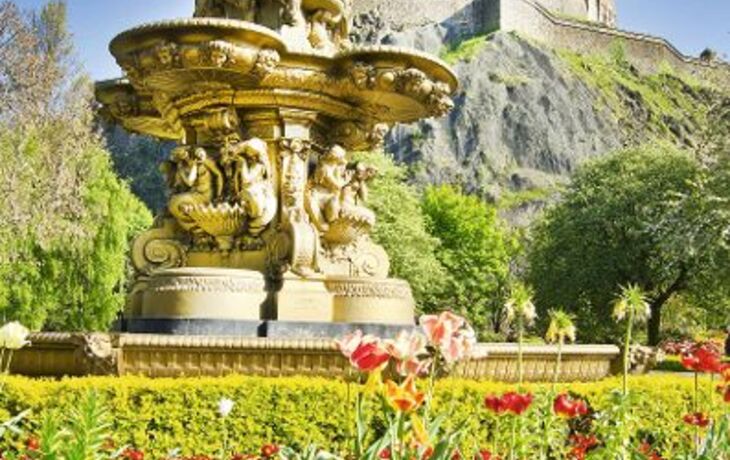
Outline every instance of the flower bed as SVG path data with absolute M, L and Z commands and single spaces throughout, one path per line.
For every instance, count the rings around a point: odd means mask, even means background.
M 343 382 L 316 378 L 267 378 L 232 376 L 223 378 L 151 379 L 136 377 L 115 378 L 111 377 L 70 379 L 56 381 L 9 377 L 0 402 L 0 416 L 4 419 L 27 408 L 32 410 L 24 426 L 26 435 L 15 437 L 20 444 L 28 433 L 34 433 L 44 414 L 55 408 L 67 414 L 91 387 L 98 389 L 108 402 L 114 442 L 118 446 L 133 446 L 145 452 L 147 460 L 158 459 L 179 448 L 182 455 L 204 454 L 216 456 L 223 441 L 223 421 L 218 413 L 219 400 L 227 398 L 236 404 L 226 419 L 230 449 L 237 452 L 257 452 L 261 446 L 270 443 L 302 448 L 311 443 L 337 453 L 348 447 L 348 436 L 354 429 L 352 418 L 356 387 Z M 693 379 L 680 376 L 639 376 L 629 380 L 633 396 L 632 422 L 626 428 L 634 431 L 636 446 L 643 437 L 652 441 L 667 459 L 690 442 L 695 430 L 683 421 L 683 416 L 692 410 Z M 447 380 L 436 383 L 434 409 L 435 414 L 447 413 L 449 426 L 466 423 L 465 445 L 491 448 L 494 437 L 495 416 L 483 403 L 486 395 L 501 395 L 513 389 L 513 385 L 499 383 Z M 578 397 L 585 399 L 595 411 L 612 407 L 611 392 L 622 387 L 619 377 L 600 382 L 557 386 L 558 391 L 569 390 Z M 539 409 L 552 403 L 546 399 L 552 385 L 526 384 L 524 390 L 535 394 L 535 401 L 523 416 L 527 424 L 525 431 L 534 431 L 540 419 Z M 713 394 L 714 401 L 709 416 L 714 419 L 722 415 L 721 395 Z M 497 438 L 509 439 L 511 426 L 503 423 Z M 709 392 L 703 392 L 700 404 L 709 408 Z M 709 378 L 699 381 L 704 388 L 709 388 Z
M 547 338 L 558 346 L 551 384 L 526 384 L 524 380 L 523 335 L 525 326 L 535 321 L 534 309 L 528 289 L 520 289 L 507 304 L 508 320 L 516 324 L 518 340 L 518 380 L 516 385 L 468 382 L 436 377 L 450 374 L 456 364 L 474 355 L 475 333 L 465 319 L 450 312 L 420 317 L 421 331 L 402 331 L 393 339 L 385 340 L 356 331 L 335 343 L 352 368 L 347 381 L 300 378 L 269 379 L 242 377 L 216 379 L 148 380 L 141 378 L 87 378 L 57 382 L 5 377 L 14 351 L 27 344 L 28 329 L 12 324 L 0 328 L 3 378 L 0 382 L 0 438 L 3 460 L 61 459 L 145 460 L 145 452 L 164 460 L 236 460 L 255 459 L 308 460 L 358 460 L 563 459 L 644 459 L 726 460 L 730 455 L 730 368 L 713 347 L 699 344 L 682 355 L 681 363 L 695 378 L 628 378 L 633 325 L 648 318 L 648 304 L 638 287 L 625 287 L 615 309 L 616 320 L 626 323 L 622 379 L 589 384 L 559 385 L 564 341 L 575 334 L 571 316 L 559 311 L 551 311 Z

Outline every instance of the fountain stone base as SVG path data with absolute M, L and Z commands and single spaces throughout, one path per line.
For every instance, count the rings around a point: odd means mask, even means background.
M 248 270 L 195 267 L 161 270 L 154 273 L 147 279 L 117 327 L 122 332 L 156 334 L 296 338 L 334 338 L 358 329 L 385 337 L 391 337 L 401 330 L 414 327 L 414 303 L 409 284 L 402 280 L 355 278 L 340 276 L 316 276 L 305 278 L 288 275 L 277 281 L 272 281 L 259 272 Z

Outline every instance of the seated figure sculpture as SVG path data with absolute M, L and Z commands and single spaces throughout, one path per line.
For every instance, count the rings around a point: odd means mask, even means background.
M 343 188 L 342 195 L 342 212 L 345 213 L 349 210 L 356 210 L 356 212 L 367 214 L 372 213 L 372 211 L 364 206 L 368 199 L 368 187 L 367 183 L 377 175 L 377 169 L 371 166 L 358 162 L 353 165 L 348 165 L 347 172 L 350 178 L 347 185 Z M 375 217 L 373 212 L 371 219 L 374 221 Z
M 375 169 L 361 163 L 348 165 L 345 150 L 336 144 L 320 157 L 318 164 L 309 183 L 306 203 L 307 211 L 312 222 L 321 233 L 325 242 L 336 244 L 348 244 L 354 242 L 361 236 L 367 235 L 375 222 L 375 213 L 363 205 L 367 195 L 367 181 L 371 180 L 377 173 Z
M 307 38 L 312 48 L 329 52 L 333 52 L 339 49 L 346 48 L 349 44 L 349 34 L 348 23 L 345 17 L 341 14 L 335 14 L 328 10 L 321 9 L 315 11 L 308 16 L 307 25 Z
M 342 190 L 347 185 L 346 170 L 347 162 L 345 149 L 335 144 L 324 154 L 320 158 L 313 176 L 310 180 L 306 203 L 307 211 L 312 222 L 319 231 L 324 232 L 329 231 L 329 225 L 340 216 Z
M 206 151 L 201 148 L 192 149 L 191 147 L 184 146 L 175 148 L 171 154 L 171 159 L 162 164 L 162 169 L 165 174 L 172 193 L 169 203 L 169 211 L 183 229 L 195 233 L 197 229 L 196 221 L 190 217 L 190 211 L 197 206 L 209 205 L 223 194 L 223 175 L 217 165 L 207 155 Z
M 273 175 L 266 142 L 257 138 L 253 138 L 246 141 L 236 143 L 224 148 L 221 156 L 229 175 L 233 200 L 244 208 L 248 219 L 248 234 L 253 237 L 259 236 L 276 215 L 277 207 L 277 201 L 272 181 Z

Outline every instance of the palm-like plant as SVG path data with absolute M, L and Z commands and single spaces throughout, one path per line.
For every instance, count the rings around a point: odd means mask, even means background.
M 632 340 L 632 334 L 634 323 L 638 324 L 646 322 L 651 317 L 651 309 L 644 292 L 638 285 L 631 284 L 621 288 L 621 293 L 617 299 L 614 306 L 613 315 L 617 322 L 626 321 L 627 323 L 625 338 L 623 358 L 623 393 L 625 396 L 628 392 L 628 378 L 630 359 L 630 348 Z
M 576 340 L 576 327 L 574 323 L 574 316 L 560 309 L 549 310 L 550 323 L 545 337 L 547 342 L 552 343 L 556 343 L 558 348 L 554 376 L 553 385 L 557 384 L 559 379 L 562 356 L 562 348 L 566 340 L 573 342 Z
M 523 342 L 525 329 L 533 324 L 537 318 L 536 308 L 532 300 L 533 292 L 531 288 L 521 283 L 516 283 L 512 290 L 511 296 L 505 304 L 506 319 L 508 324 L 516 323 L 518 338 L 518 379 L 520 386 L 523 382 L 524 377 L 523 354 Z

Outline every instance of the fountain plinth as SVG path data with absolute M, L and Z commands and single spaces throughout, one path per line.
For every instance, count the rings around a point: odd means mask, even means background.
M 156 219 L 154 227 L 134 240 L 131 259 L 136 273 L 124 317 L 123 332 L 296 337 L 333 336 L 355 327 L 386 333 L 414 324 L 414 301 L 407 282 L 389 278 L 388 254 L 369 237 L 377 219 L 366 203 L 368 183 L 378 172 L 370 166 L 350 161 L 350 151 L 376 148 L 392 125 L 446 114 L 453 106 L 451 95 L 459 85 L 451 69 L 439 60 L 419 52 L 384 46 L 353 46 L 349 40 L 349 6 L 339 0 L 197 0 L 193 18 L 150 23 L 119 34 L 109 45 L 126 78 L 98 83 L 97 93 L 104 115 L 131 131 L 178 142 L 162 169 L 169 189 L 169 205 Z

